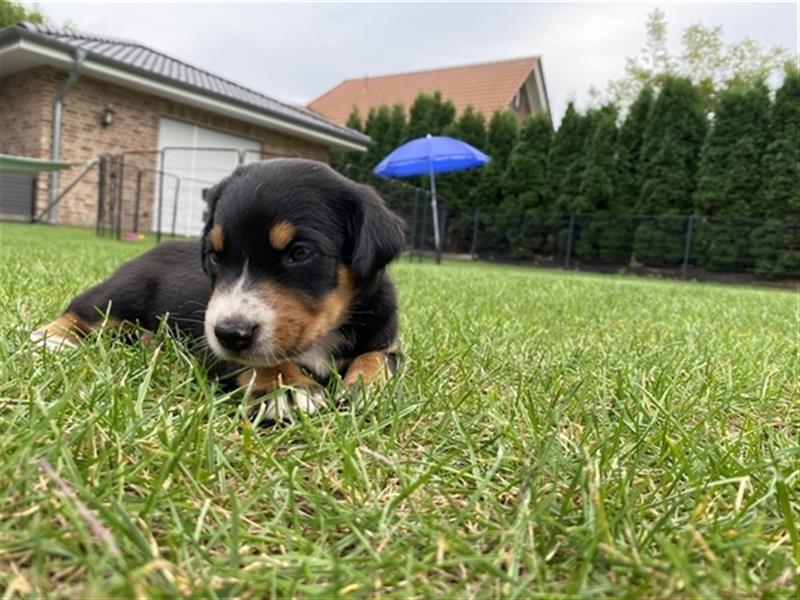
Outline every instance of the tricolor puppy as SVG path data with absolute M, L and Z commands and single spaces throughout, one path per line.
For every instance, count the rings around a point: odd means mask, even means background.
M 277 421 L 294 409 L 314 413 L 325 401 L 320 387 L 335 368 L 348 386 L 386 378 L 394 371 L 398 352 L 396 303 L 393 285 L 384 268 L 404 248 L 403 221 L 387 208 L 371 188 L 352 182 L 322 163 L 298 159 L 276 159 L 240 167 L 208 192 L 208 218 L 200 241 L 166 242 L 120 267 L 110 278 L 73 299 L 62 316 L 33 334 L 48 345 L 75 345 L 84 336 L 108 323 L 118 326 L 133 324 L 155 332 L 161 319 L 207 345 L 220 360 L 214 373 L 222 376 L 239 370 L 236 385 L 251 385 L 255 393 L 267 393 L 286 385 L 295 390 L 272 401 L 266 416 Z

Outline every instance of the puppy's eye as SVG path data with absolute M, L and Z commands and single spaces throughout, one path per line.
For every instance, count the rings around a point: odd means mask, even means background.
M 298 264 L 306 262 L 314 256 L 314 250 L 307 244 L 298 243 L 293 245 L 288 254 L 287 262 L 291 264 Z
M 219 266 L 220 258 L 219 260 L 219 255 L 215 252 L 210 252 L 208 255 L 208 263 L 211 268 L 215 268 Z

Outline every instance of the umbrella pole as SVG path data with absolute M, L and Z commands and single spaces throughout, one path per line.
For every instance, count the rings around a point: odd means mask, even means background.
M 431 205 L 433 216 L 434 238 L 437 264 L 441 264 L 442 255 L 442 251 L 438 215 L 438 206 L 434 173 L 432 167 L 430 171 L 431 195 Z

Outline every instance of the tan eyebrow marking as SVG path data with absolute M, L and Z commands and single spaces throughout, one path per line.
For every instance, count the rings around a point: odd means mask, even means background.
M 269 241 L 272 247 L 279 250 L 285 249 L 296 233 L 294 226 L 287 221 L 281 221 L 272 226 L 269 232 Z
M 212 247 L 215 252 L 222 252 L 223 248 L 224 237 L 222 227 L 219 225 L 214 225 L 211 230 L 209 234 L 210 243 Z

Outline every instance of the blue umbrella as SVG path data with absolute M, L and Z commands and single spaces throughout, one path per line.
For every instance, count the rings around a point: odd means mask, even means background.
M 375 174 L 387 177 L 405 177 L 428 174 L 430 178 L 431 188 L 431 202 L 433 217 L 434 234 L 438 260 L 441 253 L 441 244 L 438 220 L 438 211 L 435 181 L 435 174 L 471 169 L 483 166 L 490 161 L 490 157 L 479 150 L 460 140 L 445 136 L 431 136 L 429 133 L 426 137 L 413 140 L 397 148 L 383 159 L 373 170 Z

